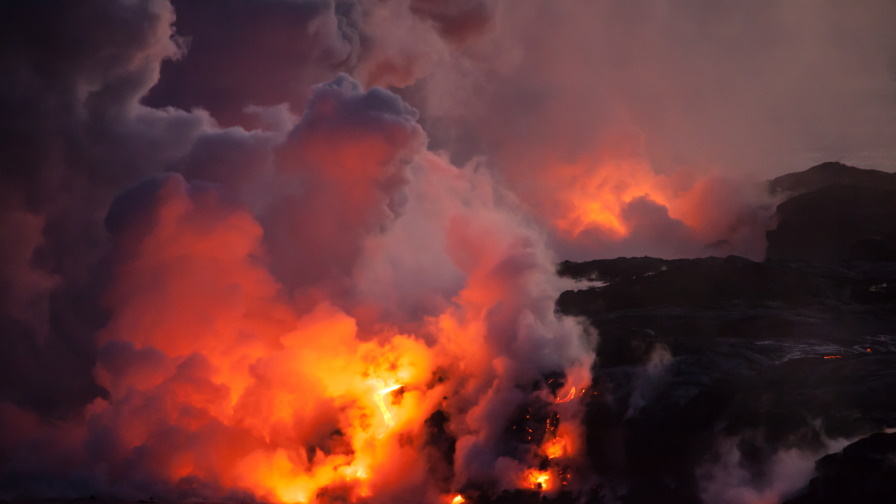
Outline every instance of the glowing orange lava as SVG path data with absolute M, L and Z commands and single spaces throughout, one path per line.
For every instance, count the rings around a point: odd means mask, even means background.
M 389 427 L 394 426 L 394 420 L 387 407 L 384 400 L 384 396 L 389 393 L 401 387 L 403 385 L 396 385 L 379 391 L 374 397 L 375 400 L 382 414 L 384 420 Z
M 564 403 L 570 401 L 575 397 L 576 390 L 575 386 L 571 387 L 569 392 L 566 397 L 562 398 L 562 399 L 558 397 L 556 401 L 556 403 Z
M 524 472 L 522 486 L 525 488 L 542 491 L 550 491 L 554 486 L 554 476 L 551 471 L 544 470 L 530 469 Z
M 285 348 L 256 367 L 255 372 L 267 387 L 250 390 L 254 402 L 235 405 L 236 419 L 232 420 L 252 429 L 258 436 L 271 440 L 274 448 L 261 446 L 238 463 L 233 484 L 250 488 L 274 501 L 314 503 L 323 492 L 333 500 L 352 501 L 372 496 L 385 481 L 394 480 L 396 474 L 410 471 L 416 448 L 399 443 L 400 433 L 418 428 L 434 406 L 438 391 L 423 387 L 433 373 L 432 350 L 412 336 L 396 335 L 384 342 L 361 342 L 356 337 L 356 326 L 351 318 L 330 306 L 317 310 L 300 322 L 296 331 L 281 338 Z M 387 401 L 388 394 L 406 386 L 399 399 Z
M 465 498 L 462 495 L 458 494 L 451 499 L 450 504 L 462 504 L 466 502 Z
M 831 355 L 829 356 L 824 356 L 824 359 L 838 359 L 843 357 L 839 355 Z

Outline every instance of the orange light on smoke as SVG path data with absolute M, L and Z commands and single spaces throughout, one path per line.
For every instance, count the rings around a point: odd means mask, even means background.
M 352 314 L 326 300 L 328 287 L 295 294 L 299 307 L 294 307 L 277 281 L 262 265 L 264 228 L 247 211 L 200 207 L 185 184 L 168 187 L 163 207 L 154 216 L 155 227 L 135 243 L 108 295 L 114 315 L 100 336 L 101 343 L 120 342 L 120 347 L 146 360 L 146 366 L 97 369 L 97 378 L 111 395 L 96 405 L 96 425 L 115 428 L 124 452 L 153 444 L 157 425 L 170 425 L 196 443 L 161 442 L 156 471 L 175 484 L 183 478 L 193 478 L 247 491 L 264 501 L 285 503 L 356 502 L 373 495 L 420 487 L 426 468 L 421 458 L 426 419 L 455 394 L 464 409 L 493 397 L 488 386 L 495 372 L 512 373 L 513 368 L 489 333 L 495 306 L 529 304 L 531 276 L 506 266 L 506 254 L 520 246 L 517 235 L 503 236 L 504 223 L 461 212 L 448 223 L 445 237 L 453 262 L 468 276 L 465 285 L 440 314 L 409 325 L 407 330 L 435 336 L 431 340 L 397 332 L 389 325 L 378 325 L 373 335 Z M 357 133 L 348 138 L 312 138 L 301 159 L 330 168 L 316 175 L 352 204 L 371 198 L 379 206 L 379 191 L 365 191 L 357 179 L 376 179 L 395 153 L 375 139 L 351 148 Z M 522 482 L 528 488 L 548 489 L 559 487 L 557 474 L 537 470 Z M 322 221 L 314 239 L 324 244 L 345 231 Z M 590 380 L 590 357 L 581 361 L 584 378 L 566 380 L 580 385 Z M 463 504 L 463 495 L 444 495 L 446 503 Z M 471 427 L 473 437 L 488 426 Z M 458 424 L 464 425 L 464 413 L 457 413 Z M 567 437 L 569 445 L 581 437 Z M 576 447 L 566 446 L 565 457 Z M 509 477 L 523 478 L 514 470 Z
M 623 214 L 626 206 L 636 198 L 645 197 L 668 208 L 672 192 L 667 179 L 663 176 L 657 175 L 646 161 L 634 158 L 629 159 L 609 159 L 598 162 L 585 162 L 559 167 L 550 171 L 553 177 L 565 178 L 567 184 L 561 195 L 566 203 L 554 224 L 562 232 L 570 236 L 576 236 L 587 229 L 596 229 L 614 238 L 624 238 L 630 231 Z
M 567 440 L 563 437 L 556 437 L 546 442 L 542 447 L 542 453 L 550 459 L 554 459 L 563 457 L 567 455 L 568 449 Z

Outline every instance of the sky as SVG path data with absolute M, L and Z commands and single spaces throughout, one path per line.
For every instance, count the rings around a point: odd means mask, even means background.
M 71 497 L 94 493 L 304 501 L 318 492 L 385 499 L 417 492 L 434 502 L 472 483 L 512 489 L 540 455 L 507 451 L 500 430 L 527 401 L 557 399 L 550 387 L 525 388 L 555 372 L 574 391 L 589 385 L 595 335 L 578 321 L 553 314 L 554 299 L 567 285 L 553 274 L 557 260 L 631 256 L 686 257 L 735 254 L 761 260 L 776 201 L 761 186 L 769 178 L 831 160 L 884 171 L 896 171 L 896 6 L 889 0 L 710 1 L 518 0 L 87 0 L 49 3 L 3 0 L 0 7 L 0 320 L 5 349 L 0 358 L 0 496 Z M 427 422 L 437 411 L 447 415 L 455 449 L 449 461 L 420 460 L 421 446 L 437 445 Z M 579 408 L 558 404 L 563 436 L 578 438 Z

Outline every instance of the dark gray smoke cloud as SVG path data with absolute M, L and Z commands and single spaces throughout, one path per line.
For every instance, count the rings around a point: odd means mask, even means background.
M 166 2 L 117 2 L 89 1 L 54 4 L 27 2 L 4 2 L 0 8 L 0 163 L 0 199 L 2 206 L 3 303 L 0 324 L 7 349 L 2 355 L 2 397 L 47 414 L 61 415 L 102 393 L 90 377 L 95 355 L 93 333 L 103 324 L 104 316 L 96 301 L 103 273 L 96 262 L 104 251 L 105 238 L 101 223 L 109 201 L 119 190 L 163 165 L 166 156 L 181 149 L 203 120 L 181 112 L 143 109 L 136 102 L 157 81 L 159 60 L 177 57 L 181 51 L 169 38 L 174 12 Z
M 176 39 L 188 50 L 182 59 L 162 63 L 162 76 L 143 101 L 152 107 L 173 106 L 187 110 L 197 107 L 207 110 L 221 123 L 253 125 L 254 115 L 244 113 L 249 106 L 269 106 L 287 103 L 299 114 L 312 85 L 328 80 L 338 72 L 349 70 L 357 65 L 361 43 L 360 8 L 355 2 L 322 0 L 283 0 L 256 2 L 248 0 L 220 2 L 205 0 L 182 0 L 172 2 L 177 14 L 175 29 Z

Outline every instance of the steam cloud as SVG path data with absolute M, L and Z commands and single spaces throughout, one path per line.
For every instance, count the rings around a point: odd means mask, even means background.
M 554 300 L 564 286 L 553 274 L 557 254 L 572 258 L 642 253 L 673 256 L 726 252 L 760 256 L 767 209 L 764 196 L 743 189 L 750 179 L 831 157 L 873 168 L 893 162 L 896 142 L 891 1 L 754 3 L 578 2 L 291 0 L 248 1 L 84 0 L 55 3 L 7 1 L 0 4 L 0 279 L 0 324 L 6 349 L 0 356 L 0 492 L 5 498 L 110 495 L 130 497 L 299 500 L 344 495 L 388 502 L 407 494 L 432 503 L 463 487 L 505 487 L 537 457 L 519 446 L 508 450 L 506 427 L 517 410 L 532 401 L 553 402 L 555 392 L 531 385 L 560 372 L 565 386 L 588 387 L 594 337 L 576 321 L 554 315 Z M 577 403 L 555 404 L 566 436 L 579 437 Z M 425 454 L 440 435 L 453 437 L 451 461 Z

